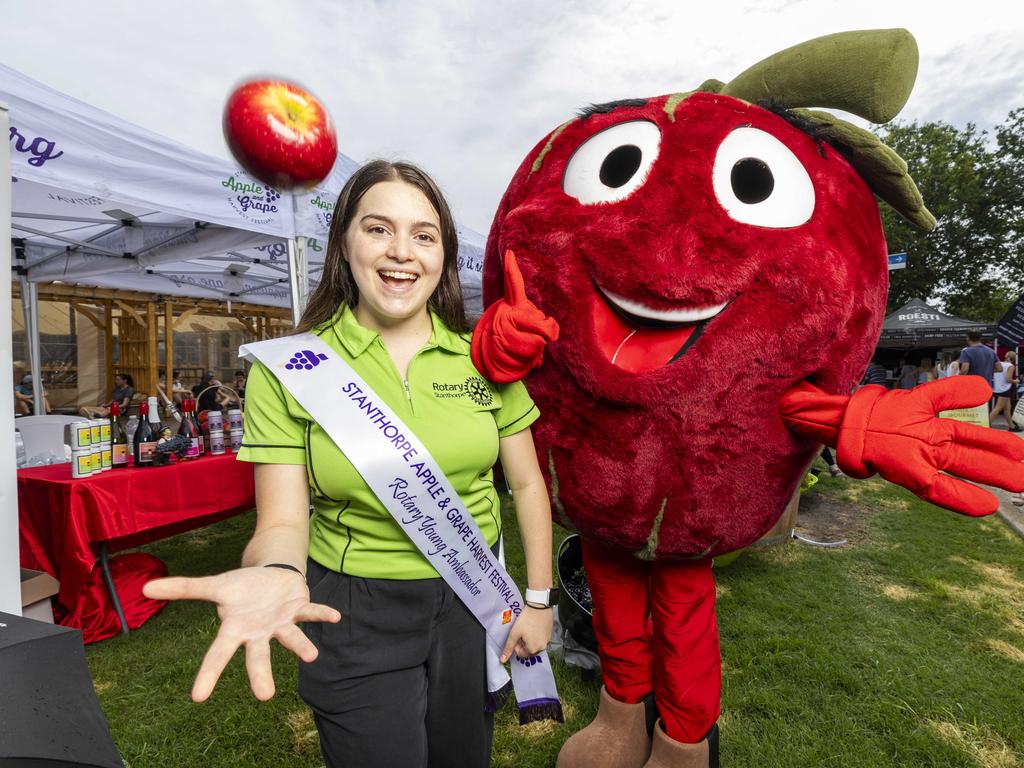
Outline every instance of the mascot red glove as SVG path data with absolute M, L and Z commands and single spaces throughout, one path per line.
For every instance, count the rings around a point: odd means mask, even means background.
M 993 391 L 980 376 L 963 376 L 934 381 L 909 390 L 889 390 L 880 386 L 862 387 L 853 397 L 829 396 L 805 381 L 784 397 L 779 408 L 784 422 L 794 431 L 837 449 L 837 460 L 846 474 L 859 479 L 877 474 L 908 489 L 927 501 L 966 515 L 979 516 L 995 513 L 1000 503 L 993 494 L 949 475 L 1019 491 L 1024 489 L 1024 441 L 991 429 L 937 417 L 941 411 L 972 407 L 988 403 Z
M 522 163 L 503 198 L 489 236 L 484 267 L 484 298 L 492 305 L 474 340 L 474 358 L 483 373 L 503 378 L 532 368 L 550 331 L 540 317 L 554 318 L 560 333 L 526 383 L 543 414 L 533 433 L 558 523 L 580 530 L 605 684 L 596 720 L 564 744 L 558 768 L 716 767 L 720 672 L 710 557 L 745 547 L 776 522 L 822 442 L 838 446 L 839 462 L 854 477 L 878 472 L 931 500 L 972 515 L 994 509 L 990 494 L 944 474 L 1024 488 L 1021 440 L 936 419 L 938 409 L 981 402 L 989 395 L 985 382 L 957 379 L 898 394 L 867 387 L 850 397 L 878 341 L 887 295 L 887 254 L 875 194 L 924 230 L 935 226 L 902 160 L 870 133 L 812 106 L 845 110 L 872 122 L 887 122 L 901 110 L 916 78 L 917 46 L 904 29 L 835 34 L 770 56 L 727 83 L 708 80 L 695 91 L 591 106 L 544 137 Z M 652 694 L 663 723 L 649 732 L 644 721 Z M 501 255 L 514 251 L 523 274 L 503 269 Z
M 558 323 L 546 316 L 526 297 L 524 283 L 513 254 L 510 250 L 505 256 L 504 298 L 490 306 L 479 320 L 472 340 L 471 355 L 477 369 L 493 382 L 506 383 L 519 380 L 541 365 L 544 347 L 558 338 Z

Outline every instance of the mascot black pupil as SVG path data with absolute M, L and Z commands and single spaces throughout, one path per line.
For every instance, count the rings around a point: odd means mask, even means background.
M 600 181 L 605 185 L 612 188 L 619 188 L 628 182 L 638 170 L 642 159 L 642 151 L 636 145 L 623 145 L 615 149 L 608 154 L 602 163 L 599 174 Z
M 731 171 L 731 186 L 737 198 L 745 204 L 755 204 L 763 201 L 771 195 L 774 187 L 774 179 L 771 171 L 765 162 L 756 158 L 748 157 L 737 161 Z

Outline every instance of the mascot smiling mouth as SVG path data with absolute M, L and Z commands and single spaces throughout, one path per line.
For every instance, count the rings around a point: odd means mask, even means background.
M 598 345 L 611 365 L 631 373 L 642 373 L 657 369 L 677 360 L 693 345 L 703 332 L 708 322 L 725 310 L 728 302 L 712 306 L 671 310 L 656 310 L 597 286 L 597 290 L 591 299 L 591 314 Z

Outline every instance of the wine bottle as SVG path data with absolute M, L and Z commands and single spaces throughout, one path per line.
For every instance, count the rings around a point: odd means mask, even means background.
M 155 433 L 149 420 L 149 406 L 147 401 L 139 404 L 139 423 L 136 430 L 133 448 L 134 465 L 139 467 L 152 465 L 158 437 Z
M 128 466 L 129 448 L 127 435 L 121 423 L 119 411 L 119 403 L 115 402 L 111 404 L 110 416 L 111 430 L 112 464 L 113 468 L 124 468 Z
M 199 457 L 202 443 L 202 437 L 197 425 L 194 414 L 195 402 L 191 400 L 187 399 L 182 402 L 183 417 L 177 435 L 187 437 L 191 441 L 190 445 L 185 451 L 181 458 L 184 460 L 189 459 L 195 459 Z

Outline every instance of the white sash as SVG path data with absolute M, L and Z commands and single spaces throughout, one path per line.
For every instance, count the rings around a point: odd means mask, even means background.
M 334 350 L 315 334 L 300 334 L 241 346 L 238 355 L 263 364 L 308 412 L 345 455 L 409 538 L 484 627 L 488 642 L 488 690 L 496 696 L 510 679 L 497 659 L 516 617 L 525 605 L 517 586 L 491 551 L 480 530 L 438 464 L 415 435 L 360 376 Z M 543 652 L 524 660 L 512 655 L 512 680 L 522 723 L 544 718 L 563 719 L 547 652 Z

